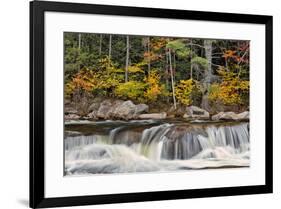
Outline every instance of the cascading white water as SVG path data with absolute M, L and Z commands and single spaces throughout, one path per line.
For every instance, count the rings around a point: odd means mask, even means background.
M 202 125 L 186 124 L 182 125 L 165 123 L 158 125 L 150 125 L 143 128 L 133 128 L 124 124 L 121 126 L 113 128 L 108 133 L 87 135 L 77 134 L 65 137 L 65 168 L 67 174 L 102 173 L 115 173 L 148 171 L 190 169 L 194 169 L 211 167 L 238 166 L 249 166 L 249 153 L 250 149 L 249 142 L 249 134 L 248 123 L 221 125 L 204 124 Z
M 157 161 L 161 159 L 162 148 L 163 146 L 163 141 L 165 140 L 166 136 L 165 136 L 168 132 L 172 126 L 173 125 L 167 124 L 163 124 L 163 125 L 152 127 L 143 131 L 141 139 L 139 146 L 138 153 L 147 156 L 148 158 L 153 160 L 157 160 Z

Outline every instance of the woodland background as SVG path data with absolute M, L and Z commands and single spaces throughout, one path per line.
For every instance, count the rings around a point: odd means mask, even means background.
M 213 40 L 193 38 L 150 37 L 126 35 L 78 33 L 65 32 L 64 36 L 65 62 L 65 98 L 80 104 L 86 98 L 106 98 L 130 100 L 136 103 L 148 103 L 152 112 L 156 112 L 161 109 L 178 109 L 183 106 L 196 105 L 212 113 L 223 111 L 231 111 L 238 112 L 249 109 L 249 64 L 250 42 L 243 40 Z

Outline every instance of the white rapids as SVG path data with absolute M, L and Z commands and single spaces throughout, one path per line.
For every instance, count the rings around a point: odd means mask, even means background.
M 74 131 L 69 135 L 65 137 L 65 174 L 68 175 L 119 173 L 145 172 L 156 171 L 171 171 L 197 169 L 239 167 L 250 167 L 250 161 L 249 123 L 243 122 L 238 124 L 218 125 L 214 125 L 210 124 L 206 125 L 180 125 L 167 123 L 161 124 L 150 124 L 142 129 L 127 127 L 125 123 L 117 127 L 113 128 L 106 134 L 96 134 L 84 135 Z

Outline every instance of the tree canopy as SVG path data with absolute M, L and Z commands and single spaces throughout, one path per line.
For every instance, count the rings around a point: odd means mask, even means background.
M 76 96 L 88 94 L 93 97 L 124 99 L 129 99 L 138 103 L 142 102 L 149 103 L 163 103 L 176 107 L 180 105 L 192 105 L 203 106 L 207 101 L 208 105 L 204 108 L 211 108 L 215 105 L 224 105 L 228 106 L 235 105 L 243 107 L 248 107 L 249 103 L 249 56 L 250 42 L 245 40 L 210 40 L 195 38 L 158 37 L 154 36 L 147 37 L 143 36 L 126 35 L 104 34 L 76 33 L 65 32 L 64 35 L 64 46 L 65 96 L 71 99 Z

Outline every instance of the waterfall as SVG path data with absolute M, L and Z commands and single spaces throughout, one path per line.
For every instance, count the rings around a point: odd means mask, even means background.
M 178 159 L 203 158 L 218 158 L 221 156 L 227 156 L 241 153 L 245 152 L 249 150 L 249 136 L 248 123 L 243 124 L 228 126 L 218 126 L 220 127 L 212 126 L 203 128 L 203 133 L 205 132 L 206 135 L 199 133 L 195 130 L 189 130 L 183 134 L 183 136 L 175 139 L 171 137 L 172 138 L 166 138 L 163 142 L 163 146 L 162 153 L 161 157 L 165 159 Z M 195 156 L 200 153 L 202 155 Z M 223 155 L 219 153 L 226 153 Z M 208 152 L 210 154 L 205 154 Z
M 166 136 L 165 136 L 172 126 L 173 125 L 167 124 L 162 124 L 164 125 L 157 126 L 147 129 L 144 130 L 142 134 L 139 150 L 138 149 L 139 153 L 144 155 L 151 159 L 155 160 L 159 160 L 161 159 L 161 155 L 163 144 L 164 143 L 163 140 L 165 140 Z
M 101 136 L 97 135 L 91 135 L 87 136 L 81 135 L 79 136 L 70 136 L 66 137 L 64 146 L 66 151 L 71 150 L 77 147 L 83 147 L 83 146 L 92 144 L 97 143 L 103 143 L 103 140 Z
M 126 172 L 151 171 L 162 170 L 192 169 L 204 167 L 229 166 L 242 166 L 249 165 L 249 154 L 250 150 L 249 131 L 249 123 L 243 122 L 244 123 L 228 124 L 177 124 L 173 123 L 153 124 L 147 124 L 144 126 L 133 126 L 123 123 L 119 126 L 115 126 L 110 130 L 101 134 L 96 133 L 85 135 L 82 133 L 66 134 L 64 146 L 65 146 L 65 160 L 66 172 L 75 173 L 103 173 Z M 209 161 L 213 159 L 217 161 Z

